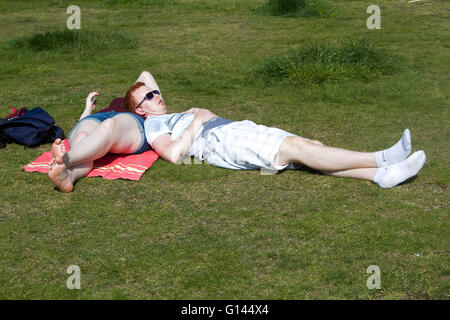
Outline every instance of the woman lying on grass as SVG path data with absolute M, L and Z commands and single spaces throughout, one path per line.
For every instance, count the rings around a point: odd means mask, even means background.
M 53 158 L 49 164 L 48 176 L 61 192 L 71 192 L 75 181 L 85 176 L 92 170 L 94 160 L 101 158 L 107 153 L 130 154 L 139 154 L 150 149 L 150 145 L 147 143 L 144 132 L 144 119 L 135 113 L 127 112 L 115 112 L 115 111 L 92 114 L 92 112 L 95 108 L 93 101 L 98 94 L 97 92 L 91 92 L 86 99 L 86 107 L 77 124 L 73 127 L 68 136 L 70 151 L 66 150 L 63 142 L 58 138 L 52 145 Z M 148 74 L 144 74 L 137 79 L 153 89 L 156 94 L 160 95 L 158 86 L 152 77 Z

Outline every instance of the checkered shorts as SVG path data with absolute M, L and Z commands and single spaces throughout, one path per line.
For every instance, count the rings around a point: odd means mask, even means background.
M 201 155 L 195 153 L 194 155 L 212 165 L 225 168 L 241 170 L 263 169 L 274 170 L 282 170 L 288 166 L 275 166 L 274 159 L 279 150 L 281 144 L 285 137 L 295 135 L 277 128 L 258 125 L 252 121 L 244 120 L 224 125 L 211 129 L 203 138 Z

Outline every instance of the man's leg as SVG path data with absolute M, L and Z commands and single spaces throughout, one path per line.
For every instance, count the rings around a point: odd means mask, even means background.
M 379 168 L 359 168 L 357 169 L 353 169 L 341 171 L 331 172 L 329 172 L 321 171 L 325 174 L 338 177 L 352 178 L 373 181 Z
M 358 152 L 337 148 L 325 146 L 296 136 L 288 136 L 283 141 L 279 149 L 277 165 L 286 165 L 292 163 L 299 163 L 320 171 L 332 172 L 363 168 L 377 168 L 376 162 L 375 153 Z
M 284 165 L 291 163 L 300 163 L 329 175 L 352 178 L 364 179 L 376 182 L 381 188 L 390 188 L 400 183 L 417 174 L 424 164 L 426 160 L 425 152 L 421 151 L 416 152 L 408 158 L 384 167 L 379 167 L 377 155 L 389 150 L 399 153 L 394 147 L 404 142 L 405 132 L 403 136 L 397 144 L 390 148 L 376 153 L 370 153 L 358 152 L 325 146 L 318 141 L 305 140 L 299 137 L 286 137 L 283 142 L 277 155 L 275 164 Z M 409 150 L 404 150 L 402 155 L 397 155 L 397 158 L 401 158 L 410 152 L 410 139 L 409 142 Z
M 346 170 L 355 168 L 376 167 L 385 167 L 405 160 L 411 152 L 411 137 L 409 129 L 405 129 L 400 140 L 391 147 L 387 149 L 372 153 L 364 153 L 351 151 L 337 148 L 333 148 L 325 150 L 321 153 L 317 151 L 321 148 L 315 148 L 316 150 L 312 150 L 313 155 L 317 156 L 323 160 L 323 152 L 331 153 L 330 154 L 334 161 L 340 160 L 335 164 L 341 167 L 337 170 Z M 294 146 L 293 154 L 287 154 L 287 157 L 296 158 L 296 151 L 302 143 L 306 146 L 309 146 L 304 141 L 320 146 L 324 146 L 319 141 L 311 140 L 292 139 L 295 143 L 287 143 L 290 148 L 293 144 Z M 373 161 L 367 161 L 368 157 L 376 159 L 373 166 Z M 356 161 L 348 163 L 347 159 L 352 159 Z M 323 165 L 323 163 L 317 163 L 317 165 Z M 343 166 L 349 166 L 351 167 L 341 168 Z M 325 171 L 331 171 L 327 169 L 322 169 Z M 329 159 L 325 159 L 326 163 Z M 311 159 L 315 162 L 316 159 Z M 311 166 L 306 163 L 306 165 Z
M 353 169 L 341 171 L 331 172 L 322 171 L 322 173 L 333 176 L 340 177 L 350 178 L 361 179 L 372 181 L 373 181 L 378 169 L 379 168 L 356 168 L 358 169 Z M 321 142 L 317 140 L 308 140 L 309 142 L 318 145 L 323 146 L 325 145 Z
M 390 165 L 385 167 L 373 168 L 364 168 L 335 172 L 324 172 L 324 173 L 335 176 L 370 180 L 376 183 L 383 188 L 391 188 L 416 175 L 421 169 L 425 163 L 426 157 L 424 151 L 417 151 L 405 160 Z

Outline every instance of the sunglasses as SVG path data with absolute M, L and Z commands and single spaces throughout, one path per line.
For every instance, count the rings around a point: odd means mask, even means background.
M 155 90 L 148 92 L 145 96 L 143 100 L 136 106 L 136 110 L 144 101 L 148 100 L 152 100 L 155 94 L 158 95 L 160 95 L 160 92 L 158 90 Z

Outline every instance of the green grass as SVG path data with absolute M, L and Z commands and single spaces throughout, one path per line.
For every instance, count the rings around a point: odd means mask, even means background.
M 384 50 L 375 47 L 371 41 L 367 39 L 360 39 L 353 41 L 348 41 L 340 46 L 319 44 L 299 47 L 292 50 L 291 54 L 278 58 L 272 58 L 267 61 L 255 72 L 256 76 L 262 76 L 266 81 L 281 80 L 288 80 L 294 84 L 317 83 L 336 81 L 361 80 L 369 80 L 381 75 L 391 75 L 400 69 L 398 60 L 391 54 L 384 52 Z
M 65 195 L 54 190 L 46 175 L 25 173 L 22 167 L 50 148 L 50 144 L 31 149 L 12 144 L 1 150 L 0 165 L 0 299 L 414 299 L 448 299 L 449 255 L 449 99 L 449 22 L 443 13 L 450 9 L 448 2 L 434 1 L 420 4 L 388 0 L 377 1 L 382 11 L 382 30 L 368 30 L 366 25 L 368 1 L 333 1 L 331 15 L 305 18 L 264 15 L 258 10 L 267 2 L 244 0 L 210 1 L 176 0 L 162 6 L 159 1 L 142 2 L 146 9 L 127 1 L 79 1 L 83 28 L 65 37 L 67 1 L 0 1 L 0 116 L 7 116 L 10 106 L 44 107 L 67 134 L 84 109 L 84 100 L 90 91 L 99 91 L 98 108 L 106 107 L 113 98 L 123 95 L 142 70 L 150 70 L 157 80 L 170 112 L 180 112 L 192 107 L 207 107 L 217 114 L 233 120 L 249 119 L 258 123 L 276 127 L 335 146 L 364 151 L 379 150 L 395 143 L 405 127 L 412 131 L 413 151 L 425 149 L 428 161 L 415 180 L 386 191 L 369 182 L 331 177 L 300 170 L 262 177 L 257 171 L 235 171 L 216 168 L 206 165 L 174 165 L 159 159 L 139 182 L 86 178 L 78 182 L 73 193 Z M 303 62 L 283 73 L 274 73 L 269 80 L 256 71 L 269 67 L 271 61 Z M 382 290 L 368 290 L 366 268 L 374 264 L 381 268 Z M 66 289 L 67 267 L 74 264 L 81 268 L 81 290 Z M 31 48 L 32 39 L 37 37 L 42 45 Z M 11 45 L 22 40 L 23 48 Z

